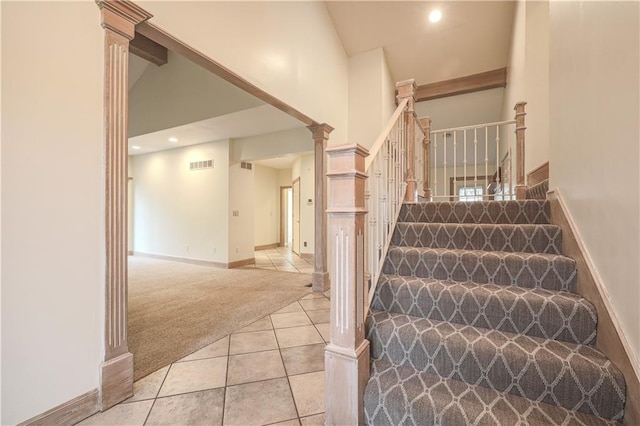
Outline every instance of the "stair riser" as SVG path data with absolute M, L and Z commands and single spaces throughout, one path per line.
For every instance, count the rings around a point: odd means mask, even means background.
M 624 380 L 618 370 L 598 352 L 586 346 L 578 346 L 573 350 L 559 342 L 549 341 L 536 341 L 526 336 L 510 335 L 494 331 L 481 332 L 473 327 L 454 328 L 446 322 L 435 323 L 425 319 L 413 321 L 403 321 L 403 317 L 387 317 L 384 312 L 380 317 L 372 314 L 368 320 L 368 338 L 371 343 L 371 354 L 374 359 L 382 359 L 397 365 L 409 366 L 417 370 L 510 394 L 614 420 L 622 419 L 624 409 Z M 544 378 L 539 371 L 545 372 Z
M 613 421 L 609 421 L 585 414 L 507 394 L 501 394 L 493 390 L 477 386 L 471 386 L 455 380 L 448 380 L 432 374 L 427 374 L 405 367 L 393 365 L 384 361 L 373 361 L 371 368 L 371 378 L 365 390 L 364 400 L 365 424 L 378 426 L 391 425 L 429 425 L 452 426 L 470 425 L 517 426 L 593 426 L 618 425 Z
M 561 229 L 557 226 L 547 225 L 472 225 L 450 224 L 404 223 L 398 223 L 392 238 L 392 245 L 397 246 L 422 247 L 475 250 L 536 253 L 560 254 L 562 249 Z
M 387 279 L 383 276 L 380 281 L 372 305 L 374 309 L 466 325 L 543 338 L 553 339 L 578 344 L 591 345 L 595 343 L 597 319 L 596 311 L 586 300 L 568 295 L 562 296 L 558 294 L 552 295 L 542 289 L 536 293 L 518 288 L 499 286 L 488 284 L 481 286 L 450 283 L 444 284 L 438 281 L 427 283 L 402 277 Z
M 412 204 L 406 204 L 402 206 L 399 218 L 399 222 L 459 223 L 512 224 L 550 224 L 550 210 L 548 201 L 542 200 L 525 200 L 527 201 L 481 202 L 443 202 Z
M 382 270 L 385 274 L 422 277 L 463 282 L 471 281 L 481 284 L 489 283 L 501 285 L 512 285 L 530 288 L 538 287 L 550 290 L 574 292 L 575 288 L 576 272 L 575 260 L 561 256 L 551 257 L 513 253 L 500 254 L 489 252 L 469 251 L 465 252 L 414 248 L 392 247 L 389 251 Z

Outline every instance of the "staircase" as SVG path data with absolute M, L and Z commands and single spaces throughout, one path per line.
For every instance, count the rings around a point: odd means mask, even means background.
M 543 200 L 403 204 L 367 319 L 367 337 L 371 344 L 371 373 L 364 394 L 365 420 L 370 425 L 596 425 L 616 424 L 624 418 L 625 384 L 623 376 L 602 353 L 595 349 L 597 316 L 592 305 L 575 293 L 576 267 L 574 260 L 561 255 L 561 229 L 550 224 L 549 203 Z

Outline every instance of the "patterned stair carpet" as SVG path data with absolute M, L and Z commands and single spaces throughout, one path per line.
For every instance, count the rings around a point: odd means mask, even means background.
M 625 380 L 614 365 L 595 348 L 597 315 L 593 305 L 575 293 L 576 262 L 561 254 L 562 237 L 560 228 L 550 224 L 549 204 L 543 200 L 528 201 L 428 203 L 403 205 L 367 320 L 367 337 L 371 343 L 371 376 L 365 391 L 365 420 L 371 425 L 617 425 L 624 416 Z

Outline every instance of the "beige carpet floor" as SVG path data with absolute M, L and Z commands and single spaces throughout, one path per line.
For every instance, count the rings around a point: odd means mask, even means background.
M 129 350 L 134 356 L 134 379 L 137 380 L 277 310 L 293 302 L 311 291 L 306 285 L 311 283 L 311 275 L 304 274 L 253 269 L 223 269 L 161 260 L 138 256 L 129 256 L 128 331 Z

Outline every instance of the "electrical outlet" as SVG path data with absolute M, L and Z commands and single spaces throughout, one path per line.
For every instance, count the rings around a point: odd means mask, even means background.
M 185 245 L 185 251 L 188 252 L 189 252 L 190 247 L 188 246 L 190 245 Z
M 239 248 L 236 248 L 236 254 L 240 253 L 239 252 Z
M 239 215 L 239 211 L 235 210 L 233 212 L 233 216 L 236 217 L 240 216 Z
M 217 249 L 215 248 L 217 247 L 213 247 L 213 253 L 215 254 Z
M 307 243 L 306 240 L 303 244 L 304 247 L 307 247 Z

